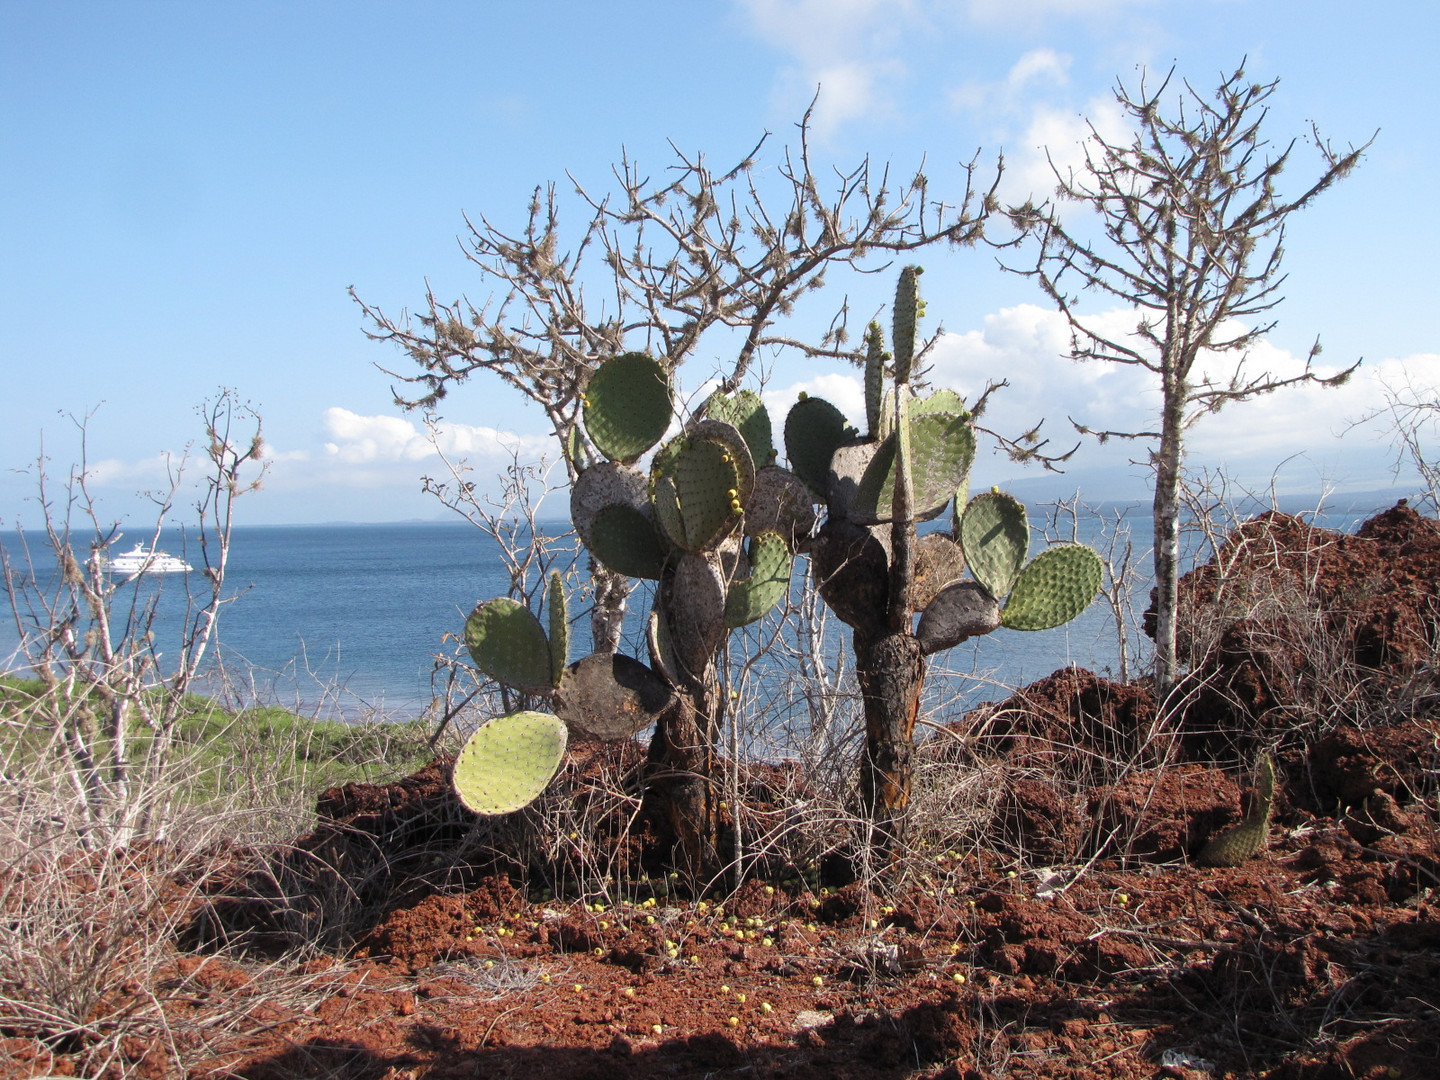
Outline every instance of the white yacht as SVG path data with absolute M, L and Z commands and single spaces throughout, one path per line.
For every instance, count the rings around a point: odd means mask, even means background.
M 190 565 L 179 558 L 159 550 L 147 549 L 143 543 L 137 545 L 130 551 L 112 557 L 109 562 L 109 567 L 113 572 L 132 577 L 141 574 L 184 573 L 193 569 Z

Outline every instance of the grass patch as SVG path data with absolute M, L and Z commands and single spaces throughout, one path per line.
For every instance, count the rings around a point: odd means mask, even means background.
M 328 787 L 349 782 L 386 782 L 414 771 L 434 757 L 428 742 L 430 725 L 424 720 L 370 720 L 354 722 L 307 717 L 277 706 L 258 706 L 233 712 L 200 695 L 189 695 L 177 728 L 167 771 L 181 803 L 204 806 L 217 802 L 257 806 L 282 805 L 308 799 Z M 63 753 L 63 746 L 52 726 L 38 719 L 36 705 L 47 691 L 39 680 L 0 675 L 0 759 L 10 770 L 40 764 L 44 756 Z M 130 749 L 132 761 L 143 757 L 149 746 L 149 733 L 136 724 Z M 98 711 L 99 702 L 93 698 L 73 703 L 72 709 Z

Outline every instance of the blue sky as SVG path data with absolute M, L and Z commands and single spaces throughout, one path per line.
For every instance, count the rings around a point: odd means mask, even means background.
M 1042 148 L 1073 161 L 1083 117 L 1110 122 L 1114 80 L 1171 68 L 1206 88 L 1246 56 L 1251 77 L 1283 79 L 1267 127 L 1274 140 L 1307 134 L 1311 120 L 1339 145 L 1379 136 L 1359 171 L 1295 220 L 1287 244 L 1287 298 L 1263 359 L 1283 370 L 1320 335 L 1329 364 L 1366 357 L 1362 375 L 1342 391 L 1281 393 L 1202 421 L 1192 437 L 1192 464 L 1224 464 L 1241 479 L 1263 486 L 1277 465 L 1283 490 L 1370 489 L 1390 484 L 1385 442 L 1346 424 L 1381 401 L 1381 380 L 1440 384 L 1434 265 L 1440 230 L 1428 202 L 1440 172 L 1434 112 L 1440 8 L 1426 0 L 1369 5 L 1261 0 L 740 0 L 708 3 L 167 3 L 0 0 L 0 506 L 0 522 L 38 524 L 27 468 L 41 449 L 62 466 L 77 453 L 69 414 L 87 414 L 95 487 L 114 517 L 127 517 L 197 430 L 193 406 L 223 384 L 261 411 L 273 460 L 265 488 L 242 502 L 241 521 L 263 523 L 444 517 L 419 491 L 419 475 L 439 468 L 417 415 L 400 413 L 376 364 L 400 365 L 404 358 L 367 338 L 346 287 L 393 313 L 422 301 L 427 280 L 441 297 L 488 295 L 456 243 L 467 214 L 518 227 L 534 185 L 571 176 L 601 192 L 623 148 L 657 173 L 673 161 L 667 140 L 726 165 L 773 131 L 761 170 L 771 168 L 818 85 L 814 158 L 848 169 L 866 155 L 908 173 L 923 159 L 937 194 L 978 149 L 982 166 L 1004 150 L 1012 198 L 1044 185 Z M 1131 374 L 1069 364 L 1057 318 L 1030 282 L 1000 273 L 986 251 L 941 252 L 925 258 L 930 319 L 949 331 L 936 354 L 935 378 L 965 391 L 998 374 L 1013 383 L 991 420 L 1018 432 L 1043 415 L 1059 438 L 1067 415 L 1102 426 L 1144 425 L 1154 394 Z M 541 416 L 485 378 L 445 401 L 446 444 L 486 479 L 517 449 L 526 458 L 549 450 Z M 1144 492 L 1135 446 L 1084 444 L 1060 487 L 1107 499 Z M 767 388 L 777 402 L 806 387 L 847 405 L 859 399 L 833 367 L 780 362 Z M 886 302 L 893 275 L 836 284 L 866 315 Z M 1031 473 L 987 457 L 974 479 L 1040 493 Z M 720 342 L 685 376 L 694 387 L 724 355 Z M 1297 185 L 1316 165 L 1302 145 L 1291 172 Z

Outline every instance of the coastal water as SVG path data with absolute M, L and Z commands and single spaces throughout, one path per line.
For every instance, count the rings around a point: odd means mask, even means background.
M 433 681 L 436 655 L 454 655 L 467 612 L 478 602 L 505 593 L 510 581 L 495 541 L 464 522 L 369 525 L 236 527 L 225 592 L 234 599 L 222 613 L 218 656 L 232 685 L 257 698 L 337 715 L 357 715 L 374 710 L 393 716 L 417 715 L 442 685 Z M 1119 649 L 1113 616 L 1099 600 L 1079 620 L 1050 632 L 1024 633 L 1002 630 L 933 658 L 935 667 L 952 673 L 957 706 L 987 700 L 1072 662 L 1111 675 L 1119 675 Z M 161 617 L 157 631 L 162 653 L 184 610 L 185 579 L 153 577 L 136 589 L 142 599 L 159 589 Z M 1133 589 L 1137 601 L 1147 597 L 1148 518 L 1133 511 L 1128 518 L 1141 575 Z M 641 615 L 649 608 L 646 596 L 635 596 L 627 628 L 627 652 L 644 657 Z M 847 629 L 832 620 L 825 663 L 841 662 L 849 646 Z M 160 546 L 198 563 L 192 540 L 167 532 Z M 14 667 L 15 630 L 10 620 L 0 635 L 0 667 Z M 572 659 L 588 651 L 588 623 L 576 610 Z M 756 668 L 757 677 L 783 680 L 794 676 L 778 658 Z M 742 661 L 746 644 L 763 638 L 763 629 L 732 641 L 731 663 Z M 1095 519 L 1082 520 L 1078 539 L 1094 543 L 1101 538 Z M 1331 515 L 1315 523 L 1352 529 L 1355 516 Z M 1131 663 L 1144 662 L 1145 649 L 1132 638 Z M 188 583 L 193 589 L 206 583 L 195 573 Z M 137 535 L 115 548 L 123 551 Z

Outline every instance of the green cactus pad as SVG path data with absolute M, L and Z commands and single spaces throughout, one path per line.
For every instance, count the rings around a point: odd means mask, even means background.
M 731 629 L 759 620 L 788 593 L 792 560 L 786 541 L 778 532 L 764 532 L 751 539 L 748 551 L 748 576 L 730 581 L 725 600 L 725 625 Z
M 691 552 L 706 550 L 720 541 L 740 520 L 741 465 L 732 448 L 707 438 L 698 438 L 690 441 L 674 460 L 672 476 L 662 476 L 656 486 L 656 508 L 668 533 L 674 524 L 667 516 L 671 490 L 666 484 L 673 485 L 673 499 L 679 512 L 681 527 L 680 546 Z M 660 510 L 662 495 L 668 504 L 665 511 Z
M 673 401 L 669 378 L 663 365 L 644 353 L 626 353 L 607 360 L 591 376 L 584 399 L 584 414 L 586 430 L 592 442 L 610 460 L 628 464 L 636 460 L 662 438 L 671 421 Z
M 673 698 L 673 691 L 654 671 L 636 659 L 619 653 L 595 653 L 567 667 L 559 682 L 555 698 L 556 713 L 575 735 L 598 740 L 628 739 L 653 724 Z
M 941 413 L 962 417 L 970 416 L 964 401 L 957 392 L 947 389 L 941 389 L 923 398 L 918 398 L 912 402 L 910 409 L 912 417 L 928 414 Z
M 755 466 L 761 468 L 773 463 L 775 452 L 771 420 L 760 396 L 751 390 L 742 390 L 732 396 L 716 392 L 709 400 L 704 410 L 706 417 L 732 425 L 744 438 Z
M 1219 832 L 1210 839 L 1198 855 L 1198 860 L 1202 865 L 1214 867 L 1236 867 L 1258 854 L 1267 838 L 1273 808 L 1275 781 L 1274 763 L 1269 754 L 1261 753 L 1255 768 L 1255 787 L 1251 810 L 1242 821 Z
M 461 750 L 454 765 L 452 783 L 461 803 L 472 812 L 489 816 L 511 813 L 533 802 L 545 789 L 563 761 L 568 739 L 566 726 L 559 718 L 549 713 L 525 711 L 494 718 L 479 728 Z
M 970 638 L 990 633 L 1001 626 L 1001 614 L 998 602 L 984 587 L 973 581 L 954 582 L 940 591 L 923 610 L 916 632 L 923 656 L 950 648 Z
M 959 542 L 962 532 L 963 514 L 968 505 L 970 480 L 968 473 L 957 487 L 951 503 L 951 536 Z
M 731 424 L 720 420 L 707 418 L 694 423 L 686 431 L 691 443 L 704 440 L 720 444 L 730 456 L 737 476 L 735 499 L 744 504 L 748 502 L 755 482 L 756 463 L 750 451 L 749 444 L 739 430 Z
M 890 437 L 894 430 L 895 424 L 895 408 L 896 398 L 893 388 L 888 388 L 884 390 L 878 425 L 875 429 L 874 434 L 875 439 L 882 442 Z
M 682 549 L 686 547 L 686 536 L 684 522 L 680 508 L 679 494 L 673 475 L 662 471 L 654 476 L 652 482 L 652 504 L 654 517 L 659 526 L 665 541 L 674 547 Z
M 628 505 L 614 505 L 603 509 L 590 525 L 588 550 L 609 570 L 632 577 L 658 580 L 664 568 L 667 552 L 651 516 Z
M 919 298 L 918 277 L 924 270 L 917 266 L 908 266 L 902 270 L 899 278 L 892 315 L 892 329 L 895 377 L 899 383 L 909 382 L 915 350 L 918 319 L 922 305 Z
M 998 492 L 988 492 L 978 496 L 968 504 L 961 519 L 959 537 L 972 576 L 994 595 L 1003 598 L 1010 592 L 1025 563 L 1029 550 L 1030 530 L 1025 507 L 1010 495 Z
M 1018 576 L 1002 613 L 1002 625 L 1011 629 L 1029 631 L 1047 629 L 1064 624 L 1082 613 L 1099 591 L 1103 578 L 1103 564 L 1099 555 L 1089 547 L 1076 544 L 1064 544 L 1049 548 L 1036 557 Z
M 521 603 L 507 596 L 490 600 L 476 607 L 466 621 L 464 639 L 478 668 L 496 681 L 525 693 L 549 693 L 554 686 L 550 646 L 539 620 Z
M 870 322 L 866 334 L 867 356 L 865 368 L 865 389 L 867 438 L 878 440 L 887 371 L 890 355 L 883 349 L 883 332 L 878 322 Z
M 914 520 L 926 520 L 942 513 L 970 468 L 975 453 L 975 437 L 967 419 L 936 412 L 915 418 L 909 424 L 911 453 L 912 503 Z M 895 476 L 895 441 L 893 436 L 880 445 L 860 481 L 849 517 L 860 524 L 876 524 L 888 521 L 892 518 Z
M 549 633 L 549 643 L 552 665 L 552 683 L 557 686 L 567 664 L 570 636 L 566 596 L 563 581 L 559 572 L 552 569 L 547 588 L 547 610 Z
M 792 407 L 786 418 L 784 436 L 786 452 L 792 470 L 818 498 L 825 499 L 832 456 L 837 448 L 856 434 L 836 407 L 821 398 L 805 398 Z
M 723 639 L 726 585 L 718 553 L 687 553 L 681 556 L 667 588 L 662 587 L 661 594 L 676 658 L 680 669 L 677 673 L 682 679 L 703 677 Z
M 595 545 L 592 526 L 601 513 L 611 506 L 625 505 L 646 518 L 651 516 L 648 478 L 631 467 L 607 461 L 594 465 L 579 474 L 572 487 L 570 502 L 571 521 L 585 546 L 594 553 Z
M 566 433 L 564 443 L 566 457 L 578 475 L 593 464 L 592 457 L 585 444 L 578 425 L 568 427 Z

